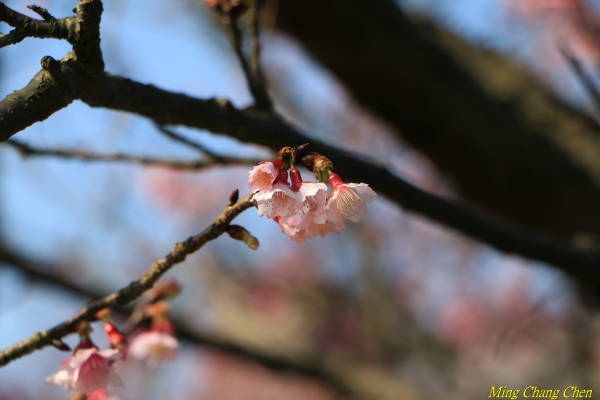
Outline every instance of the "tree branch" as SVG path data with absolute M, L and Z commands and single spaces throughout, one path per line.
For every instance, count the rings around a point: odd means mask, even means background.
M 22 34 L 35 36 L 40 32 L 52 32 L 58 37 L 68 40 L 73 46 L 73 51 L 64 57 L 62 61 L 58 61 L 49 56 L 44 57 L 41 62 L 43 68 L 30 82 L 25 88 L 13 92 L 0 102 L 0 141 L 4 141 L 17 132 L 37 122 L 44 120 L 57 111 L 65 107 L 98 84 L 104 70 L 104 64 L 100 48 L 100 39 L 99 26 L 103 8 L 100 0 L 80 0 L 76 7 L 77 16 L 65 18 L 60 20 L 42 21 L 35 20 L 11 10 L 0 2 L 0 19 L 22 30 Z
M 226 157 L 219 157 L 218 161 L 213 158 L 207 159 L 188 161 L 184 161 L 153 158 L 119 153 L 107 154 L 99 154 L 83 150 L 62 150 L 38 149 L 24 143 L 12 139 L 4 143 L 15 148 L 23 157 L 32 156 L 47 156 L 88 161 L 109 161 L 126 162 L 145 165 L 157 166 L 176 169 L 193 170 L 197 170 L 209 167 L 221 165 L 257 165 L 261 160 Z
M 68 40 L 72 37 L 69 34 L 74 23 L 75 17 L 68 17 L 58 20 L 52 17 L 45 9 L 35 6 L 28 7 L 40 15 L 44 20 L 37 20 L 15 11 L 6 6 L 4 3 L 0 3 L 0 21 L 4 22 L 16 28 L 6 35 L 0 37 L 0 48 L 10 45 L 18 43 L 26 37 L 63 39 Z
M 247 80 L 248 87 L 254 99 L 256 108 L 265 111 L 272 111 L 272 103 L 266 88 L 266 83 L 259 64 L 259 59 L 260 49 L 258 24 L 259 12 L 263 2 L 262 0 L 255 0 L 250 7 L 250 38 L 249 40 L 250 54 L 247 58 L 243 50 L 243 32 L 239 25 L 239 19 L 245 5 L 239 4 L 232 7 L 226 4 L 216 5 L 217 10 L 220 14 L 221 20 L 225 27 L 227 34 L 241 65 Z
M 201 233 L 175 245 L 173 251 L 164 258 L 157 261 L 149 268 L 139 280 L 131 282 L 127 287 L 93 302 L 82 309 L 66 321 L 49 330 L 36 333 L 31 337 L 12 346 L 0 352 L 0 367 L 5 365 L 12 361 L 51 344 L 53 340 L 61 338 L 75 331 L 77 326 L 80 322 L 94 319 L 97 312 L 105 308 L 115 308 L 124 306 L 140 297 L 146 290 L 150 289 L 159 278 L 173 266 L 184 261 L 187 256 L 197 251 L 209 241 L 217 238 L 223 233 L 231 221 L 243 211 L 253 206 L 251 200 L 252 194 L 249 194 L 231 206 L 227 206 L 211 225 L 204 229 Z
M 216 154 L 204 146 L 194 141 L 190 140 L 183 136 L 165 127 L 158 124 L 155 125 L 159 131 L 166 136 L 176 141 L 201 152 L 210 160 L 213 162 L 226 162 L 231 161 L 229 157 L 224 157 Z M 247 160 L 249 164 L 258 164 L 261 160 Z

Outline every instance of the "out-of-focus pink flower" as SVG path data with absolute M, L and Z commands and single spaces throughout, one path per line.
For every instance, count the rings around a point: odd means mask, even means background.
M 152 368 L 156 367 L 166 360 L 172 361 L 175 360 L 179 342 L 172 334 L 155 330 L 139 333 L 131 342 L 129 350 L 131 355 L 136 359 L 143 360 Z
M 259 217 L 265 216 L 268 218 L 272 218 L 279 216 L 285 219 L 292 214 L 298 205 L 299 202 L 295 193 L 290 188 L 287 183 L 278 182 L 272 186 L 270 190 L 266 192 L 260 192 L 254 195 L 253 200 L 255 200 L 257 204 Z
M 331 173 L 329 177 L 329 181 L 332 185 L 334 189 L 329 198 L 326 207 L 328 218 L 337 228 L 343 226 L 344 218 L 351 220 L 353 222 L 359 222 L 367 213 L 366 202 L 371 202 L 375 200 L 376 194 L 367 184 L 361 183 L 344 183 L 337 174 Z
M 106 390 L 102 389 L 97 389 L 88 394 L 86 400 L 119 400 L 118 397 L 110 395 Z
M 552 12 L 572 12 L 577 10 L 581 5 L 579 0 L 509 0 L 509 6 L 514 7 L 515 10 L 527 17 L 536 17 L 543 13 Z
M 96 347 L 86 348 L 81 348 L 77 347 L 73 356 L 65 361 L 54 374 L 47 378 L 46 382 L 53 385 L 60 385 L 66 390 L 72 390 L 76 389 L 86 393 L 92 392 L 97 389 L 105 389 L 110 384 L 120 387 L 124 386 L 120 379 L 112 369 L 113 362 L 120 358 L 119 351 L 114 349 L 99 351 Z
M 250 171 L 249 176 L 248 185 L 252 192 L 260 191 L 261 192 L 265 192 L 270 191 L 272 186 L 274 182 L 277 178 L 279 174 L 280 164 L 278 168 L 278 166 L 272 162 L 264 162 L 259 165 L 254 167 L 252 171 Z M 281 162 L 278 160 L 275 161 L 279 161 L 279 165 Z

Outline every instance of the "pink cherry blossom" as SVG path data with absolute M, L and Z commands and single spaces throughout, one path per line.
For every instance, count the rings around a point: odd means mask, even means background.
M 142 332 L 133 339 L 130 345 L 129 352 L 134 358 L 145 361 L 152 368 L 156 367 L 166 360 L 172 361 L 175 360 L 179 342 L 172 334 L 154 330 Z
M 60 385 L 66 390 L 72 390 L 76 389 L 86 393 L 92 392 L 97 389 L 105 389 L 109 383 L 115 386 L 123 387 L 123 383 L 112 369 L 113 362 L 120 358 L 119 351 L 113 349 L 100 351 L 93 346 L 92 348 L 76 349 L 74 355 L 65 361 L 55 373 L 46 379 L 46 382 L 53 385 Z
M 252 192 L 260 191 L 261 192 L 265 192 L 270 190 L 274 182 L 277 178 L 279 174 L 279 169 L 274 163 L 270 162 L 264 162 L 259 165 L 254 167 L 252 171 L 250 171 L 249 176 L 248 185 Z
M 292 240 L 298 243 L 302 243 L 308 239 L 317 236 L 325 237 L 330 232 L 340 234 L 345 226 L 345 222 L 342 221 L 343 225 L 340 226 L 336 225 L 330 221 L 326 221 L 322 223 L 315 223 L 311 214 L 302 219 L 295 217 L 290 217 L 284 224 L 279 217 L 275 219 L 284 233 Z M 297 221 L 301 221 L 301 223 L 296 223 Z
M 317 236 L 325 237 L 328 232 L 342 233 L 337 229 L 327 219 L 327 214 L 325 210 L 326 196 L 327 187 L 324 183 L 304 182 L 298 183 L 298 204 L 290 217 L 277 220 L 283 232 L 295 242 L 301 243 L 310 238 Z
M 325 205 L 327 200 L 327 187 L 324 183 L 308 182 L 302 182 L 297 193 L 298 203 L 293 213 L 294 216 L 303 217 L 310 214 L 316 224 L 323 223 L 326 221 Z
M 266 192 L 260 192 L 254 195 L 253 200 L 255 200 L 257 204 L 259 217 L 265 216 L 268 218 L 272 218 L 279 216 L 285 219 L 292 214 L 298 205 L 299 201 L 295 193 L 292 191 L 287 183 L 277 182 L 279 183 L 274 184 L 270 190 Z
M 328 216 L 328 220 L 338 227 L 342 225 L 344 218 L 348 219 L 354 222 L 359 222 L 367 213 L 366 202 L 373 202 L 377 194 L 366 184 L 362 183 L 344 183 L 337 174 L 331 172 L 329 180 L 334 189 L 329 198 L 326 207 Z

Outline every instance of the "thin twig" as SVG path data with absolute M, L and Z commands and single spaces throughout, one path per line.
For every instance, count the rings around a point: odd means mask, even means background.
M 565 58 L 577 76 L 592 99 L 594 105 L 597 112 L 600 112 L 600 91 L 591 78 L 586 72 L 583 67 L 583 66 L 571 51 L 565 42 L 561 44 L 557 44 L 558 48 L 561 53 Z
M 43 20 L 38 20 L 15 11 L 8 7 L 4 3 L 0 3 L 0 21 L 4 22 L 16 28 L 8 34 L 0 37 L 0 47 L 4 47 L 10 45 L 18 43 L 26 37 L 47 38 L 63 39 L 71 41 L 69 35 L 69 28 L 75 21 L 75 17 L 68 17 L 57 20 L 48 13 L 45 9 L 35 6 L 29 6 L 30 9 L 42 16 Z
M 128 286 L 91 303 L 67 320 L 51 329 L 39 332 L 28 338 L 0 352 L 0 367 L 46 346 L 51 344 L 53 340 L 61 338 L 74 332 L 78 324 L 83 321 L 93 320 L 96 313 L 105 308 L 115 308 L 125 306 L 138 298 L 146 291 L 150 289 L 159 278 L 173 266 L 184 261 L 187 256 L 197 251 L 210 240 L 214 240 L 222 234 L 233 219 L 247 209 L 253 206 L 251 199 L 253 194 L 248 194 L 232 206 L 228 205 L 220 215 L 215 219 L 213 223 L 198 234 L 189 238 L 185 241 L 176 244 L 171 252 L 165 257 L 155 262 L 144 274 L 139 280 L 131 282 Z
M 250 12 L 249 39 L 249 70 L 252 81 L 252 84 L 260 95 L 260 100 L 256 100 L 258 109 L 272 110 L 272 102 L 268 94 L 266 87 L 266 82 L 260 66 L 260 51 L 259 28 L 259 15 L 260 9 L 264 2 L 263 0 L 255 0 L 251 7 Z
M 28 8 L 34 12 L 42 17 L 46 22 L 55 21 L 56 21 L 56 18 L 49 13 L 47 9 L 41 7 L 36 5 L 30 5 L 26 7 Z
M 205 155 L 205 156 L 213 161 L 223 161 L 225 158 L 213 152 L 201 144 L 191 140 L 165 127 L 155 123 L 156 128 L 163 134 L 168 137 L 176 141 L 186 145 L 199 151 Z
M 219 165 L 257 165 L 261 160 L 243 158 L 221 157 L 217 160 L 211 159 L 206 159 L 185 161 L 153 158 L 135 155 L 118 153 L 106 154 L 99 154 L 84 150 L 41 149 L 36 148 L 21 142 L 11 139 L 5 143 L 17 149 L 22 156 L 50 156 L 69 159 L 75 159 L 91 161 L 126 162 L 151 166 L 158 166 L 167 168 L 189 170 L 196 170 Z
M 272 103 L 268 95 L 263 77 L 259 67 L 259 59 L 260 48 L 258 36 L 259 35 L 258 24 L 258 14 L 262 1 L 259 0 L 254 2 L 250 10 L 251 26 L 250 30 L 251 36 L 250 41 L 251 55 L 249 61 L 243 51 L 243 33 L 239 25 L 239 16 L 234 9 L 221 12 L 221 18 L 231 43 L 239 60 L 246 77 L 249 89 L 254 99 L 256 108 L 262 110 L 268 111 L 272 110 Z

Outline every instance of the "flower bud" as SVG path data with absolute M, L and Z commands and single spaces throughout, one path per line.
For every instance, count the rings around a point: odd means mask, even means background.
M 181 285 L 176 281 L 172 279 L 161 281 L 154 286 L 153 291 L 156 300 L 162 299 L 163 300 L 174 297 L 180 293 L 182 289 Z
M 294 164 L 295 160 L 295 152 L 293 148 L 288 146 L 283 148 L 279 151 L 277 159 L 278 158 L 282 163 L 282 168 L 287 169 L 291 168 Z
M 52 346 L 61 351 L 71 351 L 72 349 L 65 343 L 62 340 L 58 339 L 53 339 L 52 342 Z
M 105 322 L 105 331 L 107 334 L 111 348 L 115 349 L 120 351 L 121 353 L 122 360 L 126 360 L 127 355 L 128 343 L 127 339 L 113 324 L 109 322 Z
M 243 241 L 250 249 L 254 250 L 258 249 L 259 245 L 258 239 L 255 237 L 248 231 L 243 227 L 239 225 L 229 225 L 226 229 L 227 232 L 232 239 Z
M 160 321 L 168 318 L 170 311 L 170 307 L 168 303 L 163 301 L 158 301 L 158 302 L 147 305 L 145 309 L 145 315 L 152 318 L 154 322 Z
M 327 183 L 329 179 L 329 175 L 333 169 L 333 165 L 331 161 L 326 157 L 321 155 L 317 155 L 314 160 L 314 172 L 316 177 L 319 181 L 323 183 Z
M 291 184 L 291 188 L 294 192 L 298 192 L 303 181 L 302 180 L 300 172 L 296 167 L 292 167 L 290 171 L 290 175 L 292 186 Z

